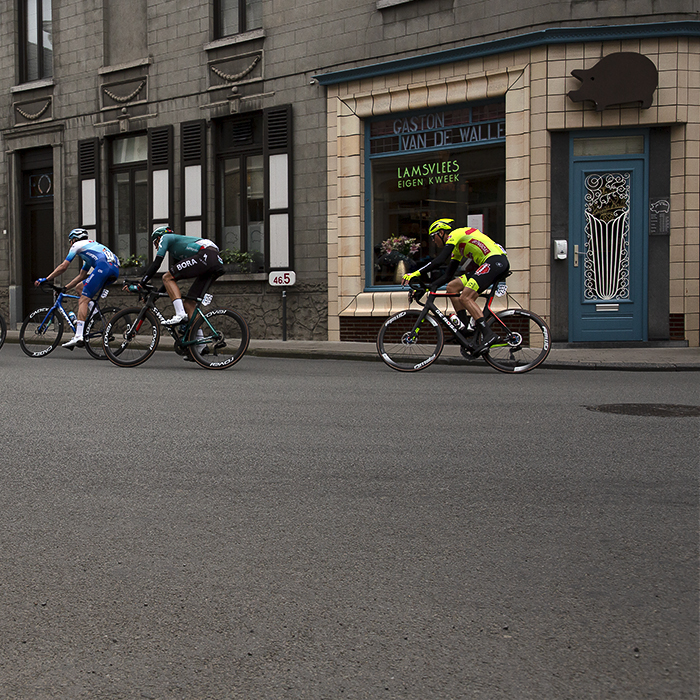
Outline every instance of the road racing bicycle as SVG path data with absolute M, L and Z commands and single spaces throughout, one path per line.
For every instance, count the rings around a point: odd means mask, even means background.
M 480 340 L 474 332 L 470 334 L 467 329 L 461 329 L 437 307 L 435 302 L 438 297 L 457 296 L 446 292 L 429 291 L 425 285 L 411 284 L 409 303 L 414 302 L 421 306 L 422 310 L 410 309 L 399 312 L 386 320 L 380 329 L 377 338 L 377 350 L 383 361 L 393 369 L 406 372 L 415 372 L 428 367 L 438 359 L 444 348 L 445 336 L 442 328 L 446 327 L 460 348 L 461 355 L 466 359 L 471 360 L 481 357 L 494 369 L 507 373 L 522 373 L 532 370 L 544 362 L 550 351 L 550 332 L 546 323 L 536 314 L 521 308 L 510 308 L 496 312 L 490 308 L 495 296 L 503 296 L 508 292 L 505 283 L 506 274 L 495 280 L 492 286 L 479 296 L 485 297 L 484 316 L 486 324 L 497 336 L 496 341 L 481 355 L 476 349 Z M 420 302 L 427 290 L 428 294 L 426 301 Z
M 31 312 L 24 320 L 19 333 L 20 348 L 29 356 L 37 358 L 45 357 L 59 345 L 66 325 L 74 334 L 76 330 L 76 315 L 66 310 L 63 305 L 64 299 L 79 299 L 78 295 L 68 294 L 61 288 L 49 282 L 44 282 L 39 286 L 45 291 L 52 291 L 54 295 L 54 304 L 50 307 L 44 307 Z M 108 317 L 117 311 L 116 307 L 101 308 L 97 299 L 85 325 L 84 331 L 85 347 L 89 354 L 96 359 L 105 359 L 105 354 L 102 344 L 102 337 Z M 100 296 L 103 300 L 107 297 L 109 290 L 105 289 Z
M 250 336 L 246 321 L 235 311 L 224 309 L 216 309 L 205 313 L 201 307 L 211 304 L 212 295 L 206 293 L 211 281 L 202 292 L 202 297 L 184 297 L 196 301 L 195 310 L 190 319 L 176 326 L 165 326 L 172 338 L 175 351 L 203 367 L 210 369 L 225 369 L 232 366 L 242 358 L 248 347 Z M 109 360 L 119 367 L 135 367 L 149 359 L 157 349 L 161 338 L 161 324 L 166 320 L 156 305 L 158 299 L 169 296 L 161 289 L 127 280 L 125 284 L 130 291 L 138 293 L 143 305 L 122 310 L 113 316 L 106 328 L 103 338 L 104 350 Z

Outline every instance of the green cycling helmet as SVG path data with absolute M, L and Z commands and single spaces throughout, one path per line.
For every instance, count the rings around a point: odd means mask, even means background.
M 151 240 L 154 245 L 162 236 L 168 234 L 172 234 L 175 232 L 168 226 L 160 226 L 153 231 L 151 235 Z

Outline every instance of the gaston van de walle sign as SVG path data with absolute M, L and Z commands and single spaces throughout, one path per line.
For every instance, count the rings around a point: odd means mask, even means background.
M 380 120 L 370 123 L 370 155 L 396 154 L 443 148 L 462 147 L 505 140 L 505 122 L 504 105 L 494 104 L 477 107 L 413 114 Z

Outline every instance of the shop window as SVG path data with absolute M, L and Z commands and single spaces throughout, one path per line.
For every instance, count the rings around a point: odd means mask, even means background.
M 111 229 L 112 235 L 111 246 L 115 253 L 123 260 L 134 256 L 141 257 L 144 262 L 153 257 L 150 244 L 148 170 L 148 136 L 144 134 L 113 140 L 111 144 L 110 163 L 110 208 L 112 225 Z
M 216 38 L 222 38 L 249 31 L 262 28 L 262 0 L 215 0 L 214 4 L 215 10 L 215 28 Z
M 458 227 L 473 226 L 505 246 L 505 130 L 504 107 L 501 103 L 426 113 L 401 115 L 370 122 L 368 132 L 372 206 L 368 235 L 367 284 L 371 287 L 399 284 L 403 274 L 427 263 L 437 252 L 427 233 L 430 223 L 439 218 L 453 218 Z
M 20 43 L 21 65 L 21 77 L 23 83 L 52 77 L 53 60 L 51 0 L 23 0 L 21 4 L 20 25 L 21 38 Z

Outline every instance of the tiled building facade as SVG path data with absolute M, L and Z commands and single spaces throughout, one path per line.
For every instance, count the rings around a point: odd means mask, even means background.
M 127 0 L 120 4 L 23 0 L 0 6 L 0 310 L 14 324 L 40 302 L 30 281 L 65 256 L 67 230 L 84 225 L 125 259 L 152 255 L 146 237 L 153 226 L 167 222 L 178 231 L 212 238 L 222 247 L 247 253 L 248 267 L 227 273 L 217 285 L 219 301 L 243 310 L 256 337 L 280 337 L 280 292 L 267 283 L 270 270 L 295 269 L 298 283 L 289 290 L 289 338 L 370 339 L 383 318 L 407 303 L 397 284 L 399 266 L 381 247 L 390 234 L 414 238 L 421 249 L 406 261 L 410 266 L 431 252 L 425 231 L 430 219 L 447 216 L 479 226 L 506 246 L 514 273 L 508 283 L 516 300 L 548 319 L 557 341 L 699 341 L 700 19 L 694 0 L 643 1 L 512 3 L 406 0 L 360 0 L 342 3 L 215 0 L 186 7 L 171 1 Z M 637 99 L 599 109 L 593 100 L 574 101 L 569 94 L 583 85 L 571 71 L 592 69 L 605 55 L 636 54 L 652 61 L 658 82 L 650 106 Z M 623 282 L 614 290 L 594 290 L 588 200 L 601 195 L 593 186 L 601 177 L 622 177 L 628 187 L 619 199 L 625 216 L 599 223 L 624 239 L 614 264 Z M 636 71 L 617 79 L 620 92 L 637 81 Z M 566 241 L 565 257 L 557 257 L 554 241 Z

